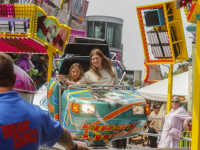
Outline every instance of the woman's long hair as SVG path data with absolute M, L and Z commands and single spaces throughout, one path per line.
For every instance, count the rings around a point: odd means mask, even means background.
M 104 55 L 100 49 L 96 48 L 95 48 L 91 51 L 90 56 L 90 68 L 89 70 L 93 72 L 98 78 L 99 79 L 103 78 L 102 77 L 101 73 L 99 71 L 92 63 L 92 57 L 93 55 L 97 55 L 101 57 L 102 59 L 102 65 L 105 70 L 109 72 L 110 75 L 114 77 L 115 75 L 115 74 L 112 69 L 113 65 L 111 61 Z
M 68 76 L 66 77 L 71 79 L 71 81 L 76 82 L 80 80 L 80 78 L 81 80 L 84 74 L 84 72 L 82 67 L 79 63 L 75 63 L 71 65 Z M 78 68 L 80 71 L 80 76 L 76 79 L 75 79 L 72 77 L 71 72 L 73 68 Z
M 166 113 L 167 105 L 165 104 L 163 104 L 160 109 L 160 110 L 157 115 L 156 117 L 157 117 L 161 118 L 163 114 L 164 116 Z M 162 130 L 163 126 L 163 120 L 160 120 L 156 119 L 154 123 L 155 126 L 158 127 L 159 130 Z

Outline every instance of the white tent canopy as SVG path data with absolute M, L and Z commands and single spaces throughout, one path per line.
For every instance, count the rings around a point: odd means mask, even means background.
M 142 96 L 144 98 L 148 100 L 161 101 L 167 101 L 168 89 L 168 78 L 163 80 L 162 80 L 153 84 L 149 85 L 138 90 L 137 90 Z M 183 96 L 185 97 L 185 100 L 181 102 L 185 103 L 188 102 L 188 71 L 174 76 L 173 79 L 173 84 L 172 95 Z

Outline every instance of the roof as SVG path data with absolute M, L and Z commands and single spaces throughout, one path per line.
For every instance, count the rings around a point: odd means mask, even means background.
M 168 91 L 168 78 L 163 80 L 162 80 L 153 84 L 149 85 L 138 90 L 137 90 L 143 97 L 144 98 L 149 100 L 158 101 L 167 101 Z M 173 77 L 173 82 L 172 95 L 180 96 L 185 97 L 185 100 L 181 102 L 184 102 L 182 103 L 188 102 L 188 71 L 177 75 Z
M 78 43 L 68 43 L 65 48 L 64 53 L 69 54 L 79 54 L 89 56 L 91 51 L 95 48 L 99 48 L 103 53 L 106 57 L 110 58 L 109 52 L 109 48 L 107 44 L 106 40 L 97 39 L 87 38 L 76 38 L 75 41 L 76 42 Z

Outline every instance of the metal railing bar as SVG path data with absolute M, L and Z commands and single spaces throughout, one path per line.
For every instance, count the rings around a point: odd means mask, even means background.
M 81 87 L 79 88 L 84 87 L 89 87 L 87 86 L 92 87 L 114 87 L 118 88 L 127 87 L 132 88 L 134 91 L 134 87 L 130 86 L 122 85 L 107 85 L 103 84 L 105 85 L 101 84 L 82 84 L 80 85 L 71 85 L 68 87 L 69 91 L 72 87 Z
M 186 147 L 174 148 L 156 148 L 142 147 L 135 147 L 138 148 L 141 150 L 147 150 L 145 149 L 155 150 L 191 150 L 191 148 L 190 147 Z M 132 145 L 131 147 L 133 147 Z M 128 150 L 127 148 L 126 150 Z M 130 144 L 129 143 L 129 145 L 130 145 Z
M 148 117 L 148 119 L 153 119 L 164 120 L 166 118 L 154 117 Z
M 157 137 L 161 137 L 161 135 L 159 134 L 148 133 L 144 132 L 140 132 L 140 135 L 145 135 Z
M 140 132 L 140 135 L 145 135 L 157 137 L 161 137 L 161 135 L 160 134 L 156 134 L 150 133 Z M 190 138 L 181 137 L 180 140 L 188 141 L 192 141 L 192 139 Z
M 145 149 L 151 149 L 149 147 L 137 146 L 138 145 L 127 144 L 128 149 L 129 148 L 133 147 L 138 149 L 142 149 L 140 148 Z
M 24 90 L 23 89 L 13 88 L 13 90 L 25 92 L 33 94 L 36 94 L 38 92 L 36 91 Z

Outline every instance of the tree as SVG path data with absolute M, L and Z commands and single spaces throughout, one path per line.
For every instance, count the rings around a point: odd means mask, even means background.
M 164 72 L 163 79 L 169 78 L 168 77 L 168 73 Z
M 135 80 L 135 87 L 141 86 L 142 81 L 140 80 Z
M 127 78 L 126 74 L 123 80 L 126 81 L 128 80 L 128 76 Z

